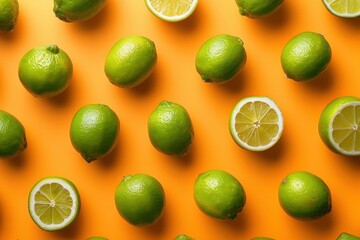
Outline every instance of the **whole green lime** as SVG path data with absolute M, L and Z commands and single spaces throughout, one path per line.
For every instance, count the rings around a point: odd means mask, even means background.
M 77 1 L 71 0 L 54 0 L 54 4 L 53 11 L 55 13 L 56 17 L 63 21 L 68 22 L 84 21 L 94 17 L 102 10 L 105 5 L 106 0 L 76 0 Z
M 0 31 L 7 32 L 8 32 L 12 31 L 15 27 L 16 26 L 19 13 L 19 7 L 18 0 L 0 0 Z
M 350 234 L 346 232 L 344 232 L 340 234 L 336 239 L 337 240 L 360 240 L 360 237 Z
M 290 174 L 283 179 L 279 187 L 278 194 L 280 205 L 287 214 L 295 218 L 302 220 L 307 220 L 316 219 L 325 215 L 331 212 L 332 206 L 331 194 L 329 188 L 321 178 L 311 173 L 303 171 L 298 171 Z
M 173 239 L 174 240 L 194 240 L 194 239 L 184 234 L 180 234 Z
M 10 158 L 16 156 L 27 148 L 27 142 L 24 128 L 22 124 L 19 120 L 9 113 L 5 111 L 0 110 L 0 157 L 6 157 Z
M 199 175 L 196 179 L 193 192 L 195 201 L 200 210 L 209 216 L 220 219 L 235 219 L 242 210 L 246 202 L 246 197 L 245 192 L 241 184 L 234 176 L 227 172 L 222 170 L 209 170 Z
M 150 115 L 148 122 L 148 132 L 150 140 L 152 144 L 157 150 L 166 154 L 180 156 L 184 155 L 189 151 L 194 137 L 194 133 L 192 123 L 189 115 L 185 108 L 177 103 L 171 102 L 165 100 L 160 102 L 153 112 Z
M 18 71 L 19 78 L 23 86 L 33 95 L 37 97 L 53 97 L 63 92 L 68 86 L 73 74 L 73 67 L 72 62 L 68 55 L 56 45 L 48 45 L 34 48 L 27 52 L 20 60 Z
M 154 70 L 157 60 L 157 54 L 154 42 L 147 38 L 142 36 L 128 36 L 119 40 L 111 49 L 106 57 L 105 66 L 105 74 L 111 83 L 120 87 L 133 87 L 138 85 L 148 78 Z
M 165 204 L 165 196 L 163 188 L 159 181 L 150 175 L 144 174 L 135 174 L 131 175 L 125 176 L 117 188 L 115 194 L 115 199 L 116 207 L 120 215 L 128 222 L 136 226 L 141 226 L 154 224 L 161 216 L 163 212 Z
M 115 112 L 106 105 L 102 104 L 90 104 L 82 107 L 77 111 L 72 120 L 70 130 L 70 136 L 73 147 L 77 150 L 86 161 L 90 162 L 103 157 L 112 151 L 116 144 L 120 127 L 119 119 Z
M 281 62 L 283 70 L 288 78 L 298 81 L 306 81 L 311 80 L 315 78 L 321 74 L 327 67 L 330 62 L 332 54 L 331 48 L 327 40 L 321 34 L 313 32 L 302 32 L 291 39 L 287 43 L 283 49 L 281 55 Z
M 285 0 L 236 0 L 236 3 L 239 9 L 240 14 L 251 18 L 257 18 L 265 16 L 270 14 L 277 10 L 281 5 L 284 1 Z
M 244 66 L 246 62 L 247 56 L 245 50 L 243 41 L 238 37 L 225 34 L 221 34 L 213 37 L 207 40 L 200 48 L 197 53 L 196 58 L 196 70 L 197 70 L 204 82 L 222 83 L 230 80 L 234 78 L 240 71 Z

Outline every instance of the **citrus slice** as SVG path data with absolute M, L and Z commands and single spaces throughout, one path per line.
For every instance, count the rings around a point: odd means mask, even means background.
M 234 140 L 239 146 L 252 151 L 263 151 L 268 149 L 275 145 L 282 135 L 283 129 L 283 119 L 282 114 L 279 108 L 273 100 L 267 97 L 260 97 L 254 96 L 241 99 L 234 107 L 230 115 L 229 128 L 231 134 Z
M 29 194 L 28 207 L 30 215 L 34 222 L 42 229 L 48 231 L 53 231 L 63 229 L 73 222 L 79 213 L 80 205 L 79 193 L 73 183 L 72 183 L 66 179 L 58 177 L 47 177 L 42 179 L 34 185 Z
M 145 0 L 146 5 L 149 10 L 156 16 L 161 19 L 165 21 L 172 22 L 177 22 L 185 19 L 189 17 L 194 11 L 195 10 L 198 3 L 198 0 Z
M 360 0 L 322 0 L 327 9 L 333 14 L 340 17 L 348 18 L 352 18 L 359 17 L 360 15 Z
M 345 97 L 340 97 L 334 100 L 327 105 L 321 114 L 318 127 L 320 136 L 324 143 L 332 150 L 337 153 L 348 156 L 360 156 L 360 130 L 359 126 L 360 122 L 360 99 L 355 97 L 347 96 L 343 96 Z

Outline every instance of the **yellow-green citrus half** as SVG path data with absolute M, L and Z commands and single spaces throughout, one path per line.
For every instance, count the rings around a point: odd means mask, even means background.
M 319 134 L 323 142 L 332 150 L 337 153 L 348 156 L 360 156 L 360 131 L 359 127 L 360 121 L 360 98 L 349 96 L 344 96 L 335 99 L 328 104 L 323 110 L 320 116 L 318 127 Z
M 251 97 L 246 97 L 238 101 L 231 111 L 229 123 L 229 130 L 234 141 L 242 148 L 253 151 L 263 151 L 269 149 L 277 143 L 282 136 L 284 125 L 283 117 L 279 107 L 273 100 L 268 97 L 260 96 L 253 96 Z
M 42 229 L 48 231 L 53 231 L 62 229 L 70 225 L 77 217 L 80 209 L 80 199 L 78 191 L 74 184 L 65 178 L 59 177 L 46 177 L 37 182 L 32 188 L 29 194 L 28 203 L 28 210 L 33 221 Z
M 336 16 L 346 18 L 355 18 L 360 16 L 360 1 L 358 0 L 322 0 L 323 4 L 324 4 L 328 11 Z
M 168 22 L 178 22 L 186 19 L 192 15 L 196 8 L 198 4 L 198 0 L 145 0 L 145 3 L 150 12 L 158 18 Z

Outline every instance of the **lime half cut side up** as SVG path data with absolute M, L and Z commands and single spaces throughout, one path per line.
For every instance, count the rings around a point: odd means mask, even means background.
M 360 0 L 322 0 L 325 6 L 328 10 L 330 12 L 338 17 L 351 18 L 359 17 L 360 15 Z
M 282 135 L 283 129 L 283 119 L 281 111 L 275 102 L 271 99 L 267 97 L 262 97 L 254 96 L 241 99 L 235 106 L 232 111 L 230 116 L 229 127 L 230 133 L 234 140 L 239 146 L 252 151 L 264 151 L 276 144 Z
M 78 215 L 80 207 L 80 201 L 79 194 L 73 183 L 66 179 L 59 177 L 47 177 L 42 179 L 34 185 L 29 194 L 28 207 L 30 215 L 34 222 L 42 229 L 48 231 L 53 231 L 63 229 L 72 223 Z
M 360 99 L 355 97 L 345 96 L 346 97 L 341 97 L 334 100 L 327 105 L 321 114 L 318 127 L 320 136 L 324 143 L 332 150 L 337 153 L 348 156 L 360 156 Z
M 183 20 L 187 18 L 193 13 L 197 6 L 198 2 L 198 0 L 145 0 L 146 5 L 152 14 L 161 19 L 168 22 L 178 22 Z

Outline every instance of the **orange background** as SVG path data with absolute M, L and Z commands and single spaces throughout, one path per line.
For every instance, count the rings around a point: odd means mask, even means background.
M 168 23 L 155 18 L 147 9 L 143 0 L 132 1 L 109 0 L 101 13 L 92 20 L 71 24 L 60 21 L 52 12 L 52 1 L 46 0 L 31 1 L 19 0 L 20 12 L 18 24 L 12 33 L 0 33 L 0 108 L 13 114 L 22 122 L 26 129 L 28 149 L 16 159 L 0 161 L 0 239 L 83 239 L 96 235 L 114 239 L 144 240 L 171 239 L 182 232 L 199 240 L 248 239 L 258 236 L 266 236 L 278 239 L 335 239 L 343 230 L 360 236 L 360 176 L 360 159 L 339 156 L 329 151 L 321 141 L 317 131 L 319 115 L 326 104 L 336 97 L 347 95 L 360 96 L 360 19 L 341 19 L 330 14 L 319 0 L 286 1 L 276 13 L 266 18 L 255 20 L 240 16 L 234 0 L 201 0 L 194 14 L 184 22 Z M 231 109 L 239 99 L 251 95 L 264 95 L 273 98 L 282 110 L 285 122 L 284 134 L 276 146 L 268 151 L 256 153 L 239 148 L 230 137 L 227 124 Z M 51 174 L 68 178 L 76 185 L 80 193 L 82 204 L 78 219 L 69 228 L 56 232 L 44 232 L 32 222 L 27 210 L 28 193 L 36 181 Z M 36 98 L 29 94 L 21 84 L 17 75 L 18 62 L 27 51 L 36 46 L 54 43 L 66 51 L 73 61 L 74 75 L 69 87 L 62 95 L 49 99 Z M 69 128 L 72 117 L 81 106 L 90 103 L 108 104 L 119 115 L 121 127 L 118 145 L 109 156 L 90 164 L 86 163 L 72 147 L 69 137 Z M 153 40 L 157 46 L 158 62 L 155 71 L 147 81 L 134 89 L 121 89 L 109 83 L 103 71 L 106 54 L 116 41 L 127 35 L 143 35 Z M 163 185 L 166 196 L 166 205 L 163 217 L 155 225 L 144 228 L 131 226 L 117 213 L 114 201 L 114 193 L 123 176 L 135 173 L 147 173 L 158 179 Z M 299 221 L 287 216 L 278 203 L 277 190 L 282 179 L 291 171 L 305 170 L 320 176 L 332 190 L 333 208 L 332 213 L 316 221 Z M 214 168 L 225 170 L 236 176 L 243 185 L 247 195 L 246 206 L 235 221 L 224 221 L 210 218 L 201 212 L 194 203 L 192 192 L 195 179 L 202 172 Z M 147 134 L 147 119 L 152 110 L 163 99 L 179 103 L 188 110 L 194 126 L 195 138 L 189 155 L 183 158 L 170 157 L 158 152 L 152 147 Z M 203 83 L 196 71 L 194 62 L 197 50 L 206 39 L 221 33 L 236 35 L 244 41 L 248 57 L 245 68 L 235 80 L 222 86 Z M 332 46 L 333 58 L 327 70 L 316 80 L 306 83 L 299 83 L 285 78 L 279 59 L 283 47 L 289 39 L 303 31 L 321 32 Z

